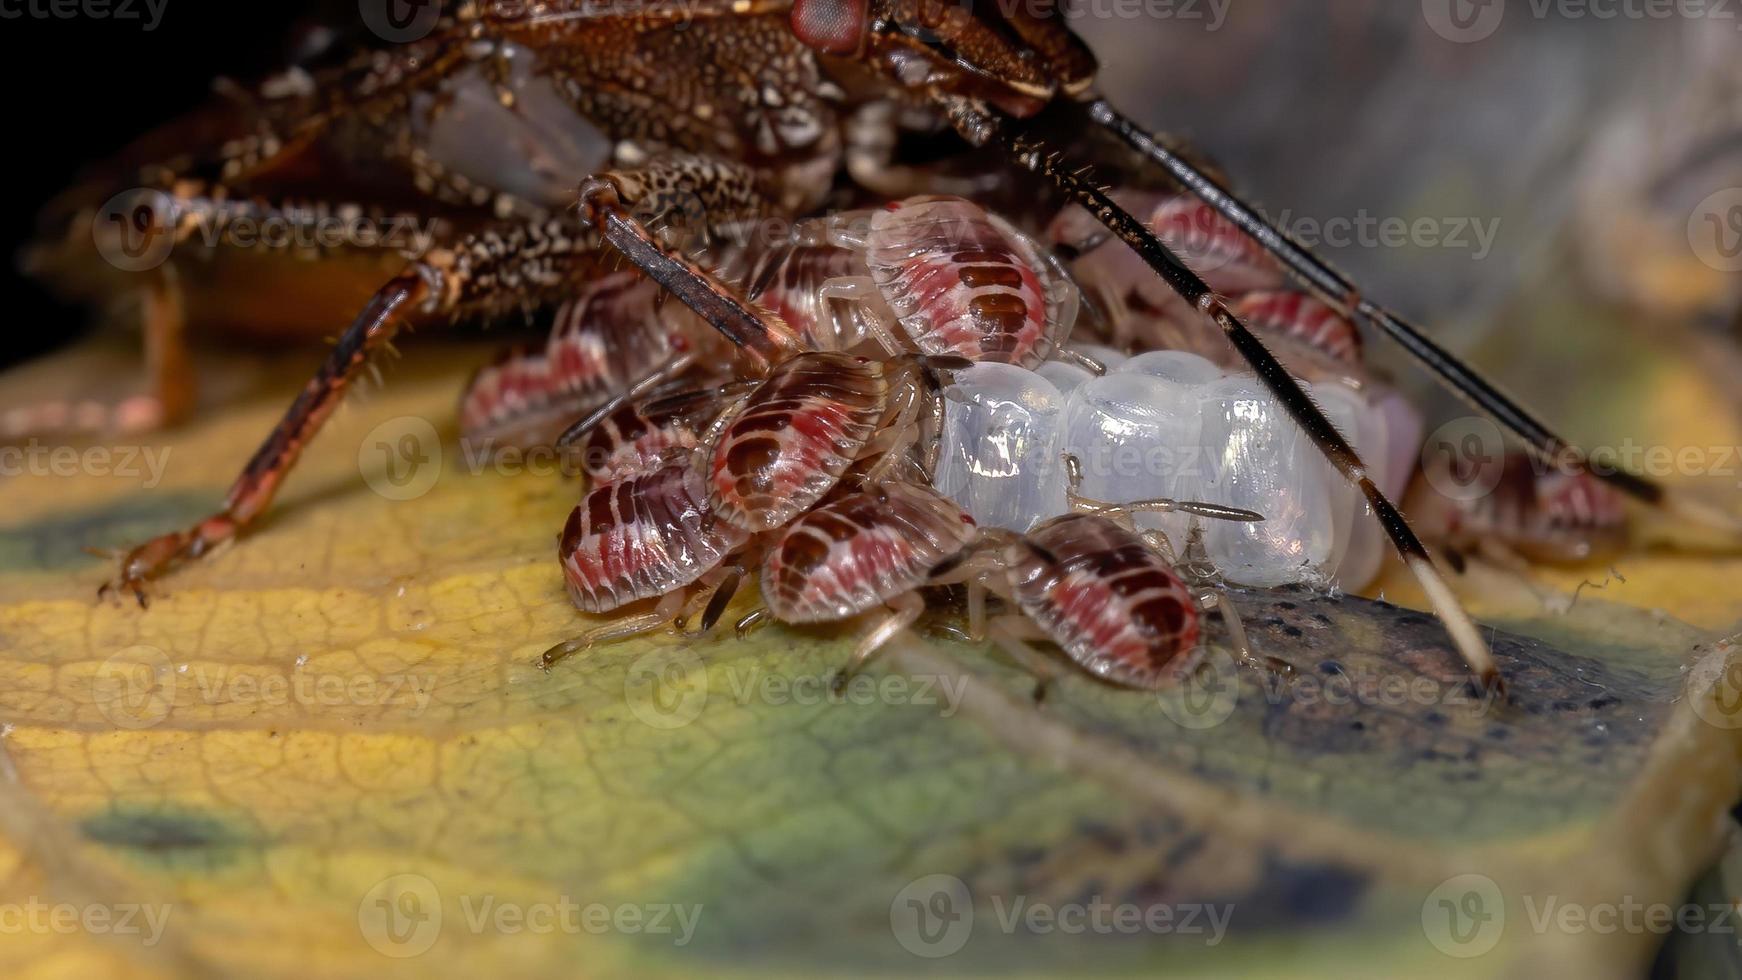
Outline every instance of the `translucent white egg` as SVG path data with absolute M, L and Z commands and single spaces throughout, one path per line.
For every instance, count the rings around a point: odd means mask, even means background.
M 1424 428 L 1420 412 L 1396 391 L 1382 385 L 1370 385 L 1364 393 L 1363 402 L 1366 408 L 1356 446 L 1368 463 L 1375 482 L 1392 501 L 1400 500 L 1414 471 L 1420 452 Z M 1390 548 L 1389 540 L 1363 499 L 1361 510 L 1352 527 L 1347 552 L 1336 571 L 1335 582 L 1344 589 L 1357 590 L 1367 587 L 1377 575 Z
M 1332 555 L 1325 568 L 1332 581 L 1346 589 L 1358 589 L 1372 579 L 1378 570 L 1384 544 L 1383 533 L 1365 496 L 1318 454 L 1314 454 L 1333 507 L 1335 538 Z M 1340 382 L 1326 381 L 1311 387 L 1315 399 L 1368 466 L 1376 484 L 1382 483 L 1387 445 L 1384 416 L 1360 393 Z
M 1363 495 L 1338 475 L 1272 395 L 1249 374 L 1228 375 L 1223 367 L 1192 353 L 1160 350 L 1128 358 L 1108 349 L 1085 345 L 1074 348 L 1111 366 L 1103 378 L 1070 361 L 1050 361 L 1033 372 L 1007 365 L 981 364 L 959 373 L 948 392 L 936 488 L 960 504 L 980 525 L 1021 531 L 1068 510 L 1061 454 L 1076 456 L 1083 476 L 1083 496 L 1115 505 L 1162 498 L 1211 502 L 1256 511 L 1267 519 L 1258 525 L 1197 518 L 1210 559 L 1230 582 L 1256 587 L 1332 581 L 1351 589 L 1367 585 L 1380 566 L 1387 543 Z M 1421 424 L 1411 407 L 1382 385 L 1359 389 L 1328 379 L 1308 391 L 1366 460 L 1376 482 L 1395 498 L 1419 448 Z M 1192 518 L 1148 513 L 1133 515 L 1139 527 L 1163 530 L 1177 552 L 1184 547 Z
M 1209 458 L 1210 474 L 1198 499 L 1255 511 L 1266 517 L 1261 523 L 1206 522 L 1205 542 L 1211 559 L 1229 581 L 1262 588 L 1310 580 L 1320 576 L 1334 549 L 1336 529 L 1332 501 L 1323 475 L 1325 468 L 1310 440 L 1255 378 L 1235 375 L 1204 387 L 1201 439 Z
M 1072 395 L 1062 423 L 1061 450 L 1077 457 L 1083 472 L 1082 495 L 1103 502 L 1123 504 L 1159 498 L 1200 499 L 1207 468 L 1200 442 L 1202 386 L 1182 384 L 1145 374 L 1118 371 L 1080 386 Z M 1177 515 L 1141 514 L 1136 518 L 1139 526 L 1163 529 L 1176 544 L 1184 541 L 1185 519 Z
M 1183 385 L 1201 385 L 1223 378 L 1227 373 L 1222 367 L 1199 355 L 1184 351 L 1171 350 L 1145 352 L 1132 357 L 1117 368 L 1119 372 L 1143 374 Z
M 1054 360 L 1043 363 L 1035 372 L 1053 384 L 1061 394 L 1067 397 L 1084 383 L 1093 379 L 1097 376 L 1083 365 L 1065 361 Z
M 1058 446 L 1060 420 L 1066 398 L 1042 375 L 1010 365 L 982 362 L 956 374 L 954 384 L 947 390 L 940 456 L 934 482 L 937 490 L 964 508 L 980 526 L 1025 531 L 1038 521 L 1066 512 L 1065 484 Z
M 1421 412 L 1400 393 L 1388 387 L 1375 385 L 1370 396 L 1374 409 L 1385 421 L 1386 440 L 1374 448 L 1374 454 L 1385 458 L 1384 471 L 1374 478 L 1386 495 L 1394 501 L 1400 499 L 1413 475 L 1422 450 L 1425 427 Z

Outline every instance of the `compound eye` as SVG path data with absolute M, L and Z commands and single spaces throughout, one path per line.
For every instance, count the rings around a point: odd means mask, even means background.
M 868 0 L 796 0 L 791 13 L 791 22 L 794 32 L 803 43 L 824 53 L 836 55 L 853 55 L 859 51 L 868 31 Z

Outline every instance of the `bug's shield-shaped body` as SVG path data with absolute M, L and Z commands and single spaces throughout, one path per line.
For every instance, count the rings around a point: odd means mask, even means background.
M 678 314 L 674 304 L 659 310 L 660 287 L 635 270 L 621 270 L 588 283 L 580 295 L 555 309 L 550 336 L 543 348 L 511 351 L 475 375 L 461 399 L 460 430 L 470 440 L 494 439 L 507 446 L 526 448 L 549 443 L 579 416 L 584 415 L 673 357 L 679 322 L 665 319 Z M 701 330 L 687 330 L 685 336 L 707 339 Z
M 1256 241 L 1196 198 L 1121 189 L 1112 198 L 1136 216 L 1188 266 L 1218 292 L 1233 295 L 1279 288 L 1287 282 L 1280 264 Z M 1078 205 L 1062 211 L 1047 229 L 1048 241 L 1081 255 L 1072 268 L 1084 288 L 1099 293 L 1121 293 L 1134 289 L 1154 310 L 1178 306 L 1181 300 L 1154 277 L 1137 274 L 1146 269 L 1141 260 L 1109 236 L 1096 218 Z
M 1549 563 L 1578 563 L 1612 555 L 1624 548 L 1628 537 L 1628 514 L 1620 494 L 1588 472 L 1570 473 L 1544 468 L 1525 453 L 1513 452 L 1496 457 L 1468 457 L 1436 452 L 1428 458 L 1406 501 L 1427 534 L 1453 549 L 1477 551 L 1486 543 L 1504 547 L 1531 561 Z
M 931 570 L 966 547 L 977 533 L 971 520 L 955 504 L 925 486 L 897 483 L 840 497 L 804 515 L 788 527 L 766 557 L 762 572 L 762 596 L 776 619 L 798 623 L 834 621 L 862 613 L 924 584 Z
M 1027 541 L 1010 545 L 1005 556 L 1017 605 L 1075 661 L 1099 677 L 1122 685 L 1154 689 L 1179 680 L 1196 665 L 1200 623 L 1198 605 L 1182 581 L 1155 550 L 1133 533 L 1105 517 L 1072 513 L 1049 521 L 1030 531 Z
M 603 419 L 580 444 L 581 470 L 595 486 L 644 474 L 659 468 L 664 461 L 679 453 L 696 448 L 699 443 L 695 431 L 680 418 L 647 414 L 634 403 L 622 406 Z
M 690 458 L 682 455 L 656 471 L 590 490 L 570 515 L 559 541 L 559 557 L 573 602 L 582 612 L 604 613 L 641 599 L 663 596 L 696 581 L 721 563 L 725 556 L 746 542 L 748 534 L 717 519 L 709 508 L 704 482 Z
M 749 268 L 742 278 L 750 284 L 746 296 L 779 316 L 797 335 L 804 350 L 842 351 L 851 349 L 863 339 L 863 327 L 855 321 L 852 311 L 822 295 L 820 287 L 831 279 L 866 275 L 863 257 L 859 252 L 832 244 L 793 244 L 748 256 Z
M 865 261 L 911 343 L 922 353 L 1034 367 L 1049 357 L 1074 318 L 1075 285 L 1051 267 L 1036 245 L 1004 220 L 959 197 L 911 198 L 879 211 L 871 218 Z
M 713 448 L 708 489 L 709 504 L 723 521 L 748 530 L 767 531 L 783 526 L 820 500 L 833 487 L 873 435 L 885 411 L 890 385 L 882 363 L 837 353 L 807 353 L 780 364 L 750 396 L 742 410 L 721 432 Z
M 1359 366 L 1362 362 L 1362 339 L 1354 324 L 1335 309 L 1307 293 L 1288 290 L 1267 290 L 1247 294 L 1234 299 L 1231 307 L 1250 327 L 1268 336 L 1285 338 L 1343 364 Z

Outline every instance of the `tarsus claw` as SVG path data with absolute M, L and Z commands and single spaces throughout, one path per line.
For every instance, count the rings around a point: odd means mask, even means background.
M 180 562 L 198 559 L 233 538 L 240 526 L 239 520 L 226 510 L 207 518 L 189 530 L 160 535 L 122 554 L 118 576 L 99 588 L 99 599 L 111 593 L 132 592 L 142 609 L 149 607 L 147 585 Z M 118 552 L 87 549 L 93 553 L 113 558 Z

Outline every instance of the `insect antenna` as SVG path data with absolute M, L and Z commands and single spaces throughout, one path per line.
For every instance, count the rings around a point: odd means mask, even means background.
M 1565 471 L 1586 471 L 1637 500 L 1701 524 L 1737 532 L 1742 530 L 1742 518 L 1618 466 L 1593 469 L 1587 454 L 1566 441 L 1481 374 L 1429 338 L 1419 327 L 1366 297 L 1356 285 L 1226 189 L 1222 183 L 1174 149 L 1158 141 L 1101 98 L 1087 105 L 1089 117 L 1160 167 L 1187 190 L 1254 239 L 1322 299 L 1391 338 L 1440 383 L 1514 434 L 1540 459 Z
M 696 362 L 696 355 L 684 350 L 667 363 L 615 395 L 597 408 L 568 427 L 556 440 L 555 448 L 566 449 L 577 445 L 608 418 L 628 404 L 656 395 L 662 387 L 669 385 Z
M 1038 174 L 1091 214 L 1131 248 L 1186 301 L 1219 326 L 1232 345 L 1330 463 L 1365 496 L 1390 540 L 1421 587 L 1465 660 L 1484 686 L 1495 690 L 1501 683 L 1497 666 L 1477 626 L 1431 560 L 1425 546 L 1399 510 L 1376 485 L 1356 451 L 1264 344 L 1231 312 L 1200 277 L 1190 269 L 1145 226 L 1109 198 L 1085 171 L 1072 171 L 1040 141 L 1010 130 L 1001 118 L 962 98 L 939 94 L 952 125 L 974 145 L 996 144 L 1019 166 Z
M 740 298 L 710 285 L 711 278 L 693 262 L 672 255 L 651 237 L 619 204 L 601 204 L 599 217 L 601 233 L 620 253 L 734 343 L 767 364 L 772 364 L 796 344 L 785 325 L 773 321 L 766 311 L 759 311 Z
M 701 621 L 701 631 L 705 633 L 712 630 L 728 607 L 738 588 L 742 574 L 733 568 L 713 592 L 704 610 Z

